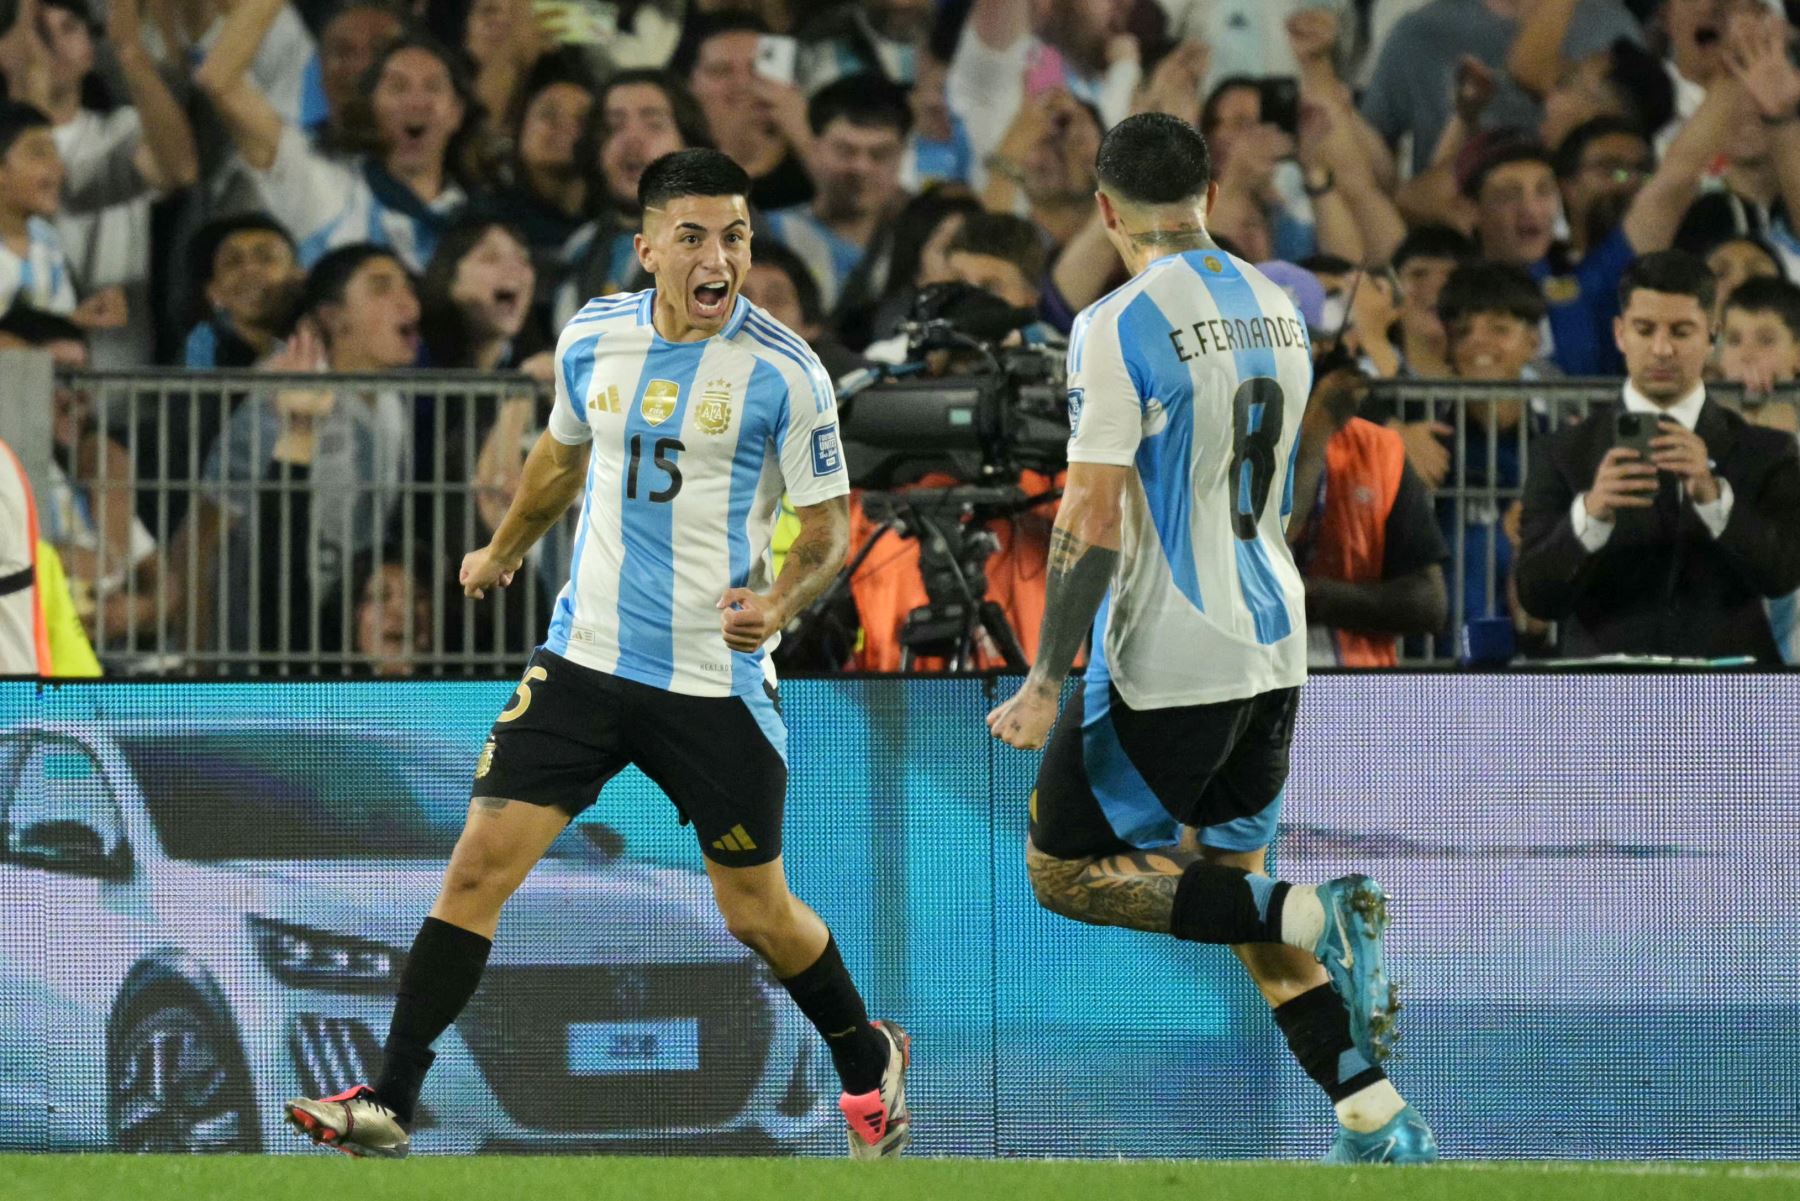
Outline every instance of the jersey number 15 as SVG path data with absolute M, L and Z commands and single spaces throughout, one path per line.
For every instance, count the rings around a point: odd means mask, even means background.
M 677 438 L 660 438 L 655 441 L 651 449 L 652 460 L 655 467 L 665 473 L 668 479 L 667 487 L 648 492 L 647 499 L 653 503 L 667 503 L 673 500 L 682 489 L 683 479 L 679 466 L 674 456 L 685 450 L 685 445 Z M 628 500 L 638 499 L 643 436 L 635 433 L 630 439 L 626 494 Z

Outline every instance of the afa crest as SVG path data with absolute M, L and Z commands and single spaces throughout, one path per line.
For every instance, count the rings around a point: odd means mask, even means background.
M 1551 277 L 1545 280 L 1542 285 L 1542 290 L 1546 300 L 1552 305 L 1565 305 L 1574 303 L 1581 297 L 1581 286 L 1578 278 L 1571 275 Z
M 723 434 L 729 428 L 731 420 L 731 393 L 729 380 L 718 379 L 708 382 L 702 394 L 695 416 L 695 426 L 702 433 L 710 435 Z
M 476 779 L 484 778 L 490 772 L 496 748 L 495 740 L 490 737 L 484 745 L 478 757 L 474 775 Z
M 675 411 L 679 401 L 680 387 L 676 382 L 662 379 L 652 379 L 647 384 L 640 406 L 641 415 L 652 426 L 663 424 Z

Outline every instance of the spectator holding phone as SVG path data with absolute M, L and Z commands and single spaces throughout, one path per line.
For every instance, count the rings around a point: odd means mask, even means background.
M 805 95 L 794 84 L 795 59 L 792 39 L 773 37 L 767 23 L 744 12 L 691 16 L 670 66 L 685 79 L 702 106 L 714 143 L 752 176 L 751 203 L 754 208 L 770 211 L 802 204 L 813 197 L 813 181 L 806 169 L 813 143 Z
M 1747 656 L 1766 664 L 1780 660 L 1761 602 L 1800 588 L 1800 459 L 1792 435 L 1756 427 L 1707 397 L 1702 375 L 1711 347 L 1715 280 L 1702 261 L 1682 251 L 1648 254 L 1623 275 L 1615 337 L 1629 373 L 1621 406 L 1534 442 L 1525 488 L 1521 552 L 1516 567 L 1519 600 L 1532 615 L 1561 621 L 1561 648 L 1566 655 L 1647 654 L 1708 657 Z

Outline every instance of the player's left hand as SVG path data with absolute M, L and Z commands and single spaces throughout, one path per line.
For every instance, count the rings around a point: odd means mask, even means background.
M 774 600 L 749 589 L 740 587 L 728 589 L 717 602 L 717 608 L 721 610 L 721 625 L 724 641 L 734 652 L 753 653 L 782 629 L 784 620 Z
M 1035 750 L 1043 745 L 1057 717 L 1058 699 L 1056 691 L 1043 689 L 1027 681 L 1014 696 L 987 714 L 986 722 L 991 734 L 1016 749 Z
M 1660 432 L 1649 441 L 1652 452 L 1651 461 L 1661 470 L 1674 473 L 1685 482 L 1690 498 L 1697 503 L 1710 504 L 1718 499 L 1720 490 L 1713 472 L 1706 444 L 1698 435 L 1671 419 L 1663 419 L 1660 424 Z

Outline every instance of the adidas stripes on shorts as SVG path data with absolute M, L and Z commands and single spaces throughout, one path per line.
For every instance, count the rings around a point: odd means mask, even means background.
M 590 669 L 541 648 L 534 652 L 522 682 L 496 720 L 476 764 L 470 797 L 504 799 L 560 808 L 572 817 L 594 804 L 603 786 L 627 765 L 636 765 L 670 797 L 683 823 L 692 822 L 705 857 L 727 867 L 765 864 L 779 856 L 787 775 L 785 730 L 772 688 L 753 697 L 704 697 L 675 693 Z

